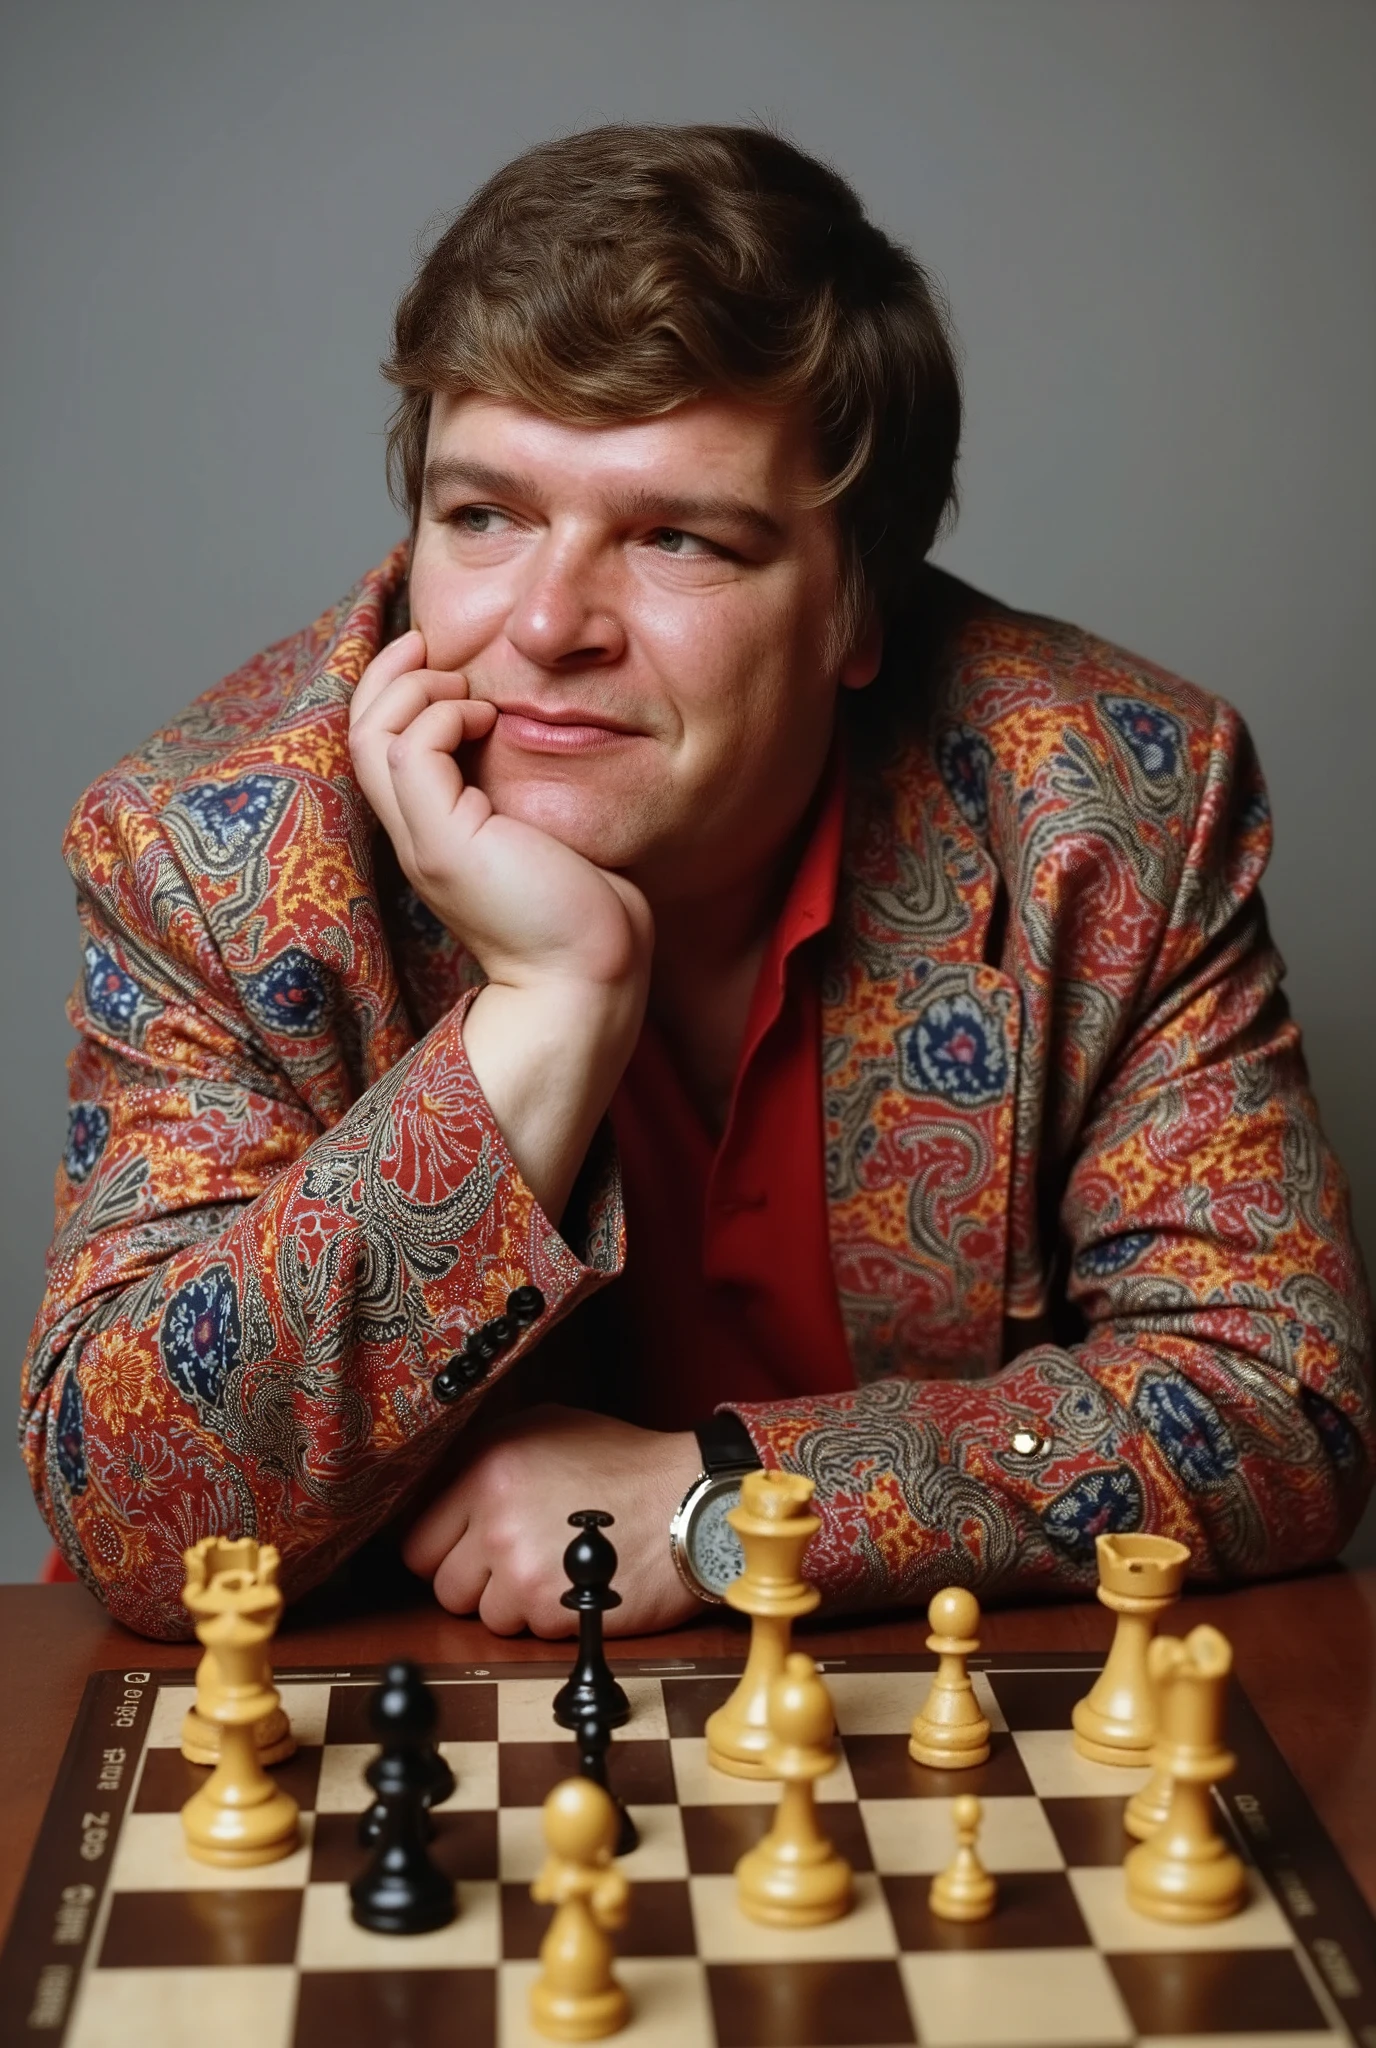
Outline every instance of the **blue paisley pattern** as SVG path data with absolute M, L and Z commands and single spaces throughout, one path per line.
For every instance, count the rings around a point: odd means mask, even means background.
M 241 1362 L 241 1326 L 236 1289 L 228 1269 L 221 1264 L 208 1267 L 201 1276 L 183 1286 L 170 1300 L 164 1313 L 160 1334 L 161 1355 L 169 1377 L 184 1396 L 198 1404 L 218 1408 L 223 1404 L 225 1383 Z
M 139 1010 L 142 994 L 137 982 L 118 965 L 110 954 L 93 941 L 88 941 L 84 948 L 84 982 L 86 1003 L 92 1014 L 114 1032 L 124 1035 Z
M 59 1471 L 65 1484 L 71 1493 L 80 1494 L 87 1484 L 82 1404 L 79 1384 L 75 1374 L 68 1372 L 63 1387 L 57 1416 L 56 1457 Z
M 330 984 L 325 968 L 300 948 L 290 947 L 244 984 L 244 996 L 254 1017 L 269 1031 L 298 1039 L 317 1035 L 330 1010 Z
M 1137 1415 L 1183 1481 L 1193 1491 L 1205 1491 L 1221 1486 L 1237 1464 L 1238 1454 L 1231 1437 L 1212 1403 L 1186 1380 L 1174 1377 L 1146 1377 L 1139 1385 L 1133 1404 Z
M 1132 1265 L 1152 1241 L 1148 1232 L 1126 1232 L 1083 1247 L 1076 1255 L 1074 1261 L 1075 1272 L 1085 1278 L 1103 1278 L 1120 1273 Z
M 79 1100 L 70 1106 L 63 1160 L 67 1176 L 75 1185 L 82 1185 L 89 1177 L 99 1160 L 107 1142 L 110 1125 L 109 1113 L 102 1105 Z
M 1105 694 L 1100 700 L 1104 713 L 1121 735 L 1146 776 L 1153 778 L 1174 776 L 1181 755 L 1183 735 L 1176 720 L 1160 708 L 1129 697 Z
M 953 799 L 965 820 L 978 833 L 987 831 L 989 820 L 988 785 L 993 756 L 991 748 L 982 736 L 965 727 L 956 727 L 943 732 L 937 747 L 938 767 Z
M 968 1108 L 998 1100 L 1006 1085 L 1008 1064 L 1001 1020 L 970 991 L 934 999 L 916 1021 L 899 1034 L 900 1070 L 904 1085 L 913 1093 L 933 1093 Z
M 266 836 L 281 814 L 294 786 L 283 778 L 254 772 L 223 784 L 204 783 L 193 786 L 180 798 L 180 806 L 190 818 L 203 841 L 219 855 L 242 859 Z
M 1043 1511 L 1041 1519 L 1046 1532 L 1059 1549 L 1087 1560 L 1092 1558 L 1097 1535 L 1135 1529 L 1140 1525 L 1143 1504 L 1141 1484 L 1128 1466 L 1120 1466 L 1089 1471 L 1058 1494 Z

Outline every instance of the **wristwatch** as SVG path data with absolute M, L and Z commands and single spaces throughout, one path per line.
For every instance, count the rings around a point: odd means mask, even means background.
M 739 1503 L 742 1478 L 761 1463 L 742 1420 L 733 1412 L 723 1411 L 695 1428 L 704 1467 L 682 1500 L 670 1523 L 671 1557 L 684 1584 L 699 1600 L 720 1605 L 725 1588 L 743 1571 L 744 1559 L 739 1537 L 726 1520 L 727 1511 Z

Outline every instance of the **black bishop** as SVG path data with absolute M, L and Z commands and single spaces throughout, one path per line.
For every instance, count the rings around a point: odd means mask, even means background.
M 553 1712 L 557 1725 L 573 1731 L 589 1712 L 597 1713 L 607 1730 L 624 1724 L 630 1717 L 629 1701 L 607 1664 L 603 1644 L 603 1613 L 619 1605 L 621 1597 L 610 1585 L 617 1566 L 617 1553 L 602 1531 L 613 1524 L 614 1517 L 599 1510 L 582 1510 L 567 1517 L 579 1533 L 567 1547 L 562 1561 L 571 1586 L 560 1598 L 563 1605 L 579 1614 L 579 1645 L 577 1658 L 567 1683 L 554 1695 Z

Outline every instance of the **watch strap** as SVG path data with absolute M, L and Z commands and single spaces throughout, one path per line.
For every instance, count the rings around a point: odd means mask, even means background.
M 703 1471 L 712 1477 L 726 1472 L 759 1469 L 761 1461 L 744 1423 L 738 1414 L 730 1410 L 723 1410 L 693 1427 L 703 1461 Z

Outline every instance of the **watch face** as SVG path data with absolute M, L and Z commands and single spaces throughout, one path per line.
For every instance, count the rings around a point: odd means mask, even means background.
M 704 1496 L 692 1517 L 685 1545 L 694 1572 L 705 1587 L 719 1595 L 744 1571 L 744 1556 L 739 1537 L 725 1519 L 727 1512 L 739 1503 L 741 1478 L 737 1475 L 720 1479 Z

